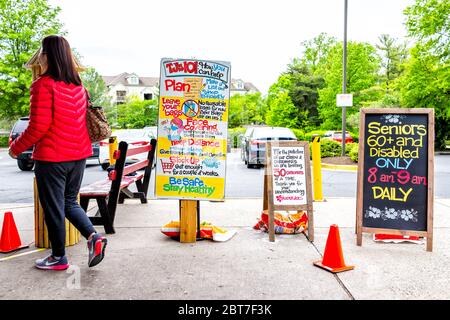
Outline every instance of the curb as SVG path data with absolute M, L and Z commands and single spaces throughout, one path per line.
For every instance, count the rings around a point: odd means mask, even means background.
M 358 168 L 358 166 L 356 165 L 336 165 L 323 163 L 321 164 L 322 168 L 334 170 L 355 171 L 356 172 Z

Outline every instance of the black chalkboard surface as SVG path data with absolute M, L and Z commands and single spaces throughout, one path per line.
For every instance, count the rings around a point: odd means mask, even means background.
M 361 232 L 380 233 L 388 233 L 400 235 L 414 235 L 427 237 L 427 250 L 431 252 L 433 199 L 434 119 L 434 109 L 361 109 L 358 175 L 357 226 L 358 239 L 356 244 L 361 245 Z
M 427 231 L 427 204 L 428 136 L 428 114 L 414 114 L 408 115 L 396 114 L 371 114 L 365 116 L 364 164 L 363 211 L 363 226 L 368 227 L 394 229 Z

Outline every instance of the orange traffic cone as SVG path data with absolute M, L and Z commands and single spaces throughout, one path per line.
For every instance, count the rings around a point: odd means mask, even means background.
M 3 225 L 1 234 L 0 243 L 0 253 L 7 253 L 24 248 L 28 247 L 28 245 L 23 245 L 20 239 L 20 237 L 13 217 L 12 212 L 6 212 L 4 215 Z
M 314 265 L 322 268 L 328 271 L 335 273 L 341 272 L 354 269 L 354 266 L 346 266 L 344 261 L 341 244 L 340 236 L 338 226 L 334 224 L 330 226 L 330 228 L 326 244 L 323 260 L 314 262 Z

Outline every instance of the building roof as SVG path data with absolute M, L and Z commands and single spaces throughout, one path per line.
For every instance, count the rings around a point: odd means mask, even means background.
M 252 91 L 259 92 L 259 90 L 250 82 L 244 82 L 243 80 L 239 79 L 232 79 L 231 82 L 231 87 L 230 89 L 234 91 L 241 91 L 245 92 Z M 238 82 L 240 82 L 243 84 L 243 88 L 241 89 L 238 88 L 237 85 Z
M 257 92 L 261 92 L 250 82 L 245 82 L 244 85 L 245 90 L 248 91 L 252 91 L 250 90 Z
M 125 86 L 136 86 L 153 87 L 157 87 L 159 84 L 159 78 L 157 77 L 139 77 L 138 75 L 139 80 L 139 84 L 135 85 L 130 84 L 127 82 L 127 78 L 133 75 L 137 76 L 136 74 L 132 73 L 127 73 L 125 72 L 115 76 L 102 76 L 102 77 L 104 81 L 107 86 L 113 86 L 119 84 L 121 84 Z
M 119 84 L 126 86 L 134 86 L 155 87 L 159 87 L 159 77 L 139 77 L 139 85 L 134 85 L 127 83 L 127 78 L 133 75 L 138 76 L 134 73 L 127 73 L 125 72 L 115 76 L 102 76 L 104 81 L 107 86 L 113 86 Z M 250 91 L 259 92 L 259 90 L 250 82 L 245 82 L 240 79 L 231 79 L 231 90 L 236 91 L 241 91 L 246 92 Z M 239 81 L 243 83 L 243 89 L 237 89 L 237 83 Z

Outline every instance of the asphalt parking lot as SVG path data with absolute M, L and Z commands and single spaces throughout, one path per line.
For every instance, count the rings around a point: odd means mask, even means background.
M 226 198 L 247 198 L 262 197 L 263 189 L 264 169 L 248 169 L 240 159 L 240 149 L 233 149 L 231 153 L 228 153 L 227 163 Z M 8 156 L 7 149 L 2 149 L 0 152 L 0 175 L 2 183 L 0 185 L 0 203 L 29 203 L 33 202 L 33 171 L 27 172 L 19 170 L 17 166 L 16 161 Z M 356 172 L 328 170 L 324 169 L 322 173 L 323 193 L 325 198 L 330 197 L 356 197 Z M 450 155 L 436 155 L 435 160 L 435 196 L 439 198 L 450 198 Z M 83 181 L 83 186 L 106 177 L 106 171 L 103 171 L 96 160 L 89 160 L 86 169 Z M 149 198 L 153 197 L 154 179 L 150 182 Z M 154 178 L 154 170 L 151 177 Z

